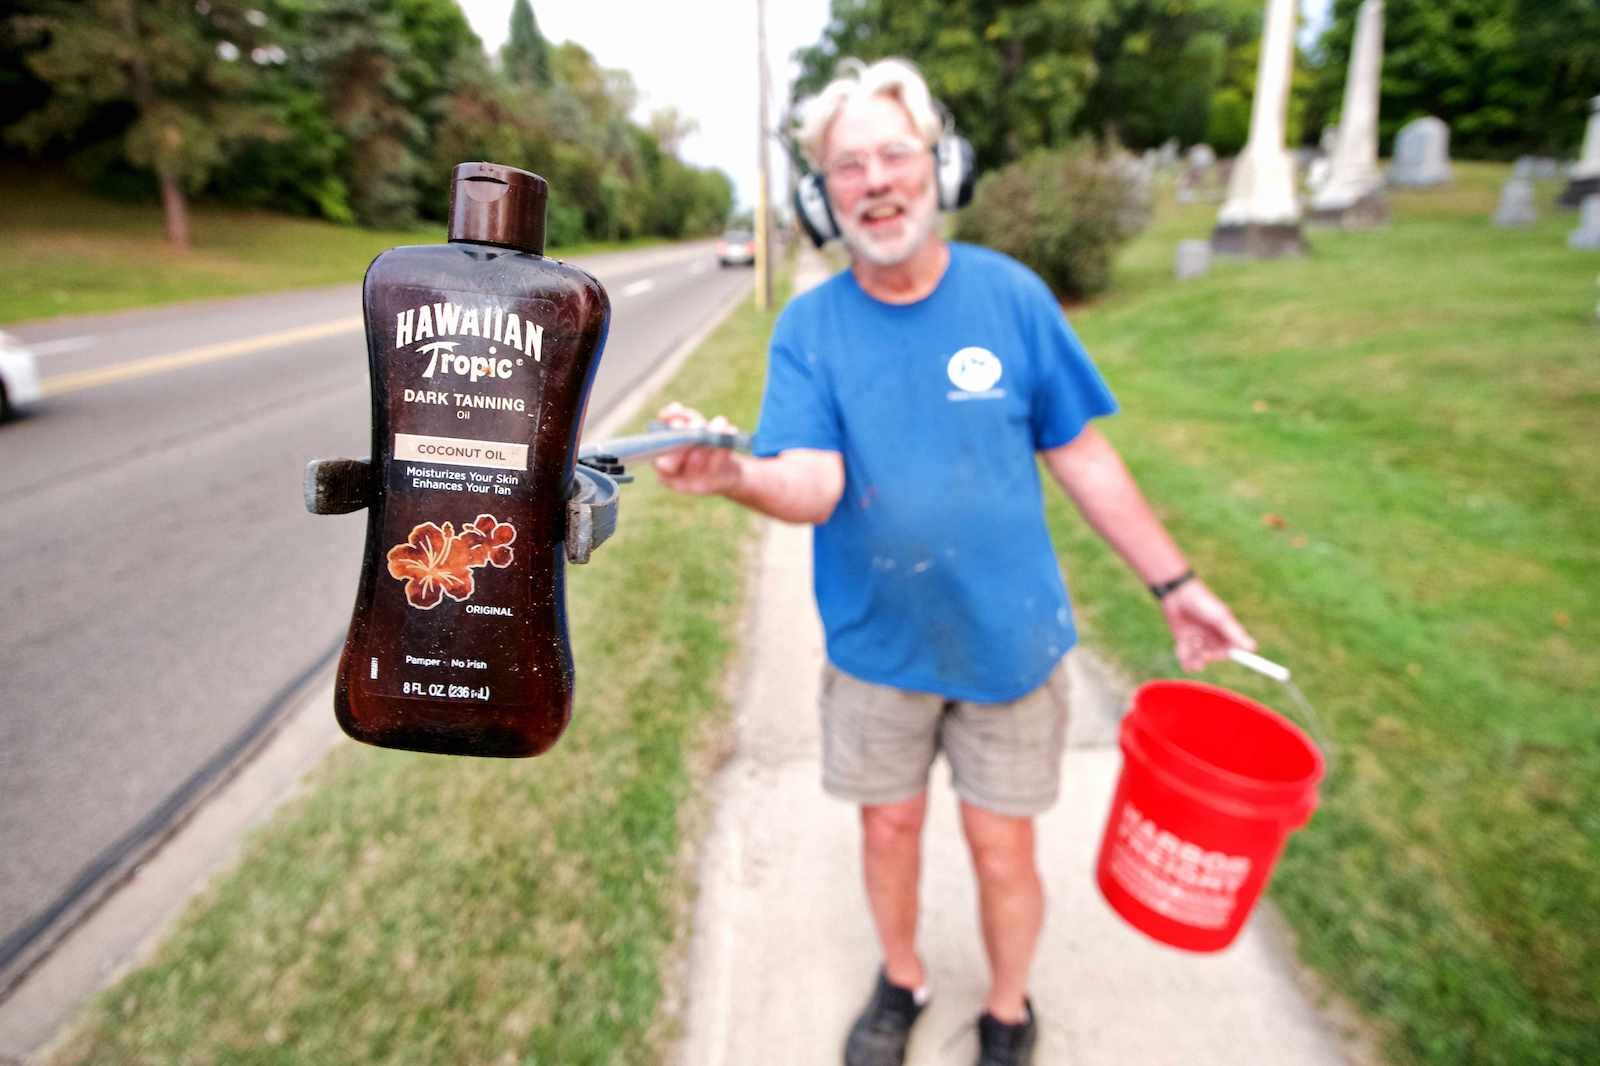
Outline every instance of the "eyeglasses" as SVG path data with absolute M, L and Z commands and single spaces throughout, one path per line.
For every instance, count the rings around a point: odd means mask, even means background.
M 879 146 L 875 153 L 848 153 L 831 160 L 824 169 L 828 180 L 841 188 L 854 188 L 865 184 L 868 178 L 870 158 L 875 154 L 885 172 L 892 177 L 904 174 L 929 150 L 924 146 L 905 141 L 892 141 Z

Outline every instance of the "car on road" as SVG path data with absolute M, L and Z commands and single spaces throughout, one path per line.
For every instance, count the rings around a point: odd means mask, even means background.
M 41 394 L 35 354 L 13 336 L 0 330 L 0 420 L 8 418 L 20 410 L 37 402 Z
M 755 261 L 755 245 L 752 233 L 742 230 L 728 230 L 722 234 L 717 243 L 717 253 L 720 264 L 725 267 L 732 265 L 753 265 Z

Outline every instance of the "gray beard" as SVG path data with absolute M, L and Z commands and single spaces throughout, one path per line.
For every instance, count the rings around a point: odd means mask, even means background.
M 842 240 L 851 255 L 878 267 L 892 267 L 907 261 L 923 244 L 934 231 L 940 220 L 935 191 L 931 181 L 925 193 L 915 202 L 907 213 L 908 231 L 887 247 L 875 244 L 855 222 L 840 221 L 839 226 Z

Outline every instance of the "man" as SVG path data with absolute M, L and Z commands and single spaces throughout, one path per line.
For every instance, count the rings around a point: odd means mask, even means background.
M 656 460 L 662 482 L 682 492 L 721 495 L 781 520 L 814 524 L 815 590 L 829 648 L 822 694 L 824 788 L 860 805 L 867 898 L 884 957 L 876 989 L 846 1040 L 846 1066 L 892 1066 L 903 1061 L 910 1030 L 928 996 L 916 941 L 920 847 L 929 769 L 938 750 L 948 758 L 976 874 L 991 983 L 979 1022 L 981 1066 L 1027 1064 L 1037 1036 L 1026 980 L 1043 921 L 1044 899 L 1035 863 L 1033 819 L 1057 798 L 1067 712 L 1062 658 L 1077 638 L 1043 515 L 1036 455 L 1098 533 L 1157 594 L 1184 668 L 1194 670 L 1253 642 L 1222 602 L 1206 589 L 1150 510 L 1113 447 L 1089 422 L 1116 407 L 1043 282 L 1019 263 L 988 250 L 946 242 L 939 234 L 933 153 L 942 123 L 919 73 L 902 60 L 854 65 L 806 107 L 799 136 L 811 163 L 821 174 L 851 260 L 850 268 L 790 303 L 776 325 L 754 457 L 701 448 Z M 661 415 L 680 424 L 699 422 L 700 414 L 672 404 Z

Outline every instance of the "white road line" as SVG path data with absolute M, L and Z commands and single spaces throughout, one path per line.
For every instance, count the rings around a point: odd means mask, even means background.
M 23 342 L 23 346 L 27 348 L 37 356 L 49 355 L 80 350 L 91 346 L 96 338 L 92 335 L 85 335 L 35 343 Z
M 703 261 L 695 263 L 691 268 L 691 274 L 696 275 L 703 273 L 709 269 L 709 264 Z
M 655 285 L 655 280 L 647 278 L 630 283 L 622 288 L 622 295 L 627 296 L 634 296 L 643 294 L 653 289 Z

